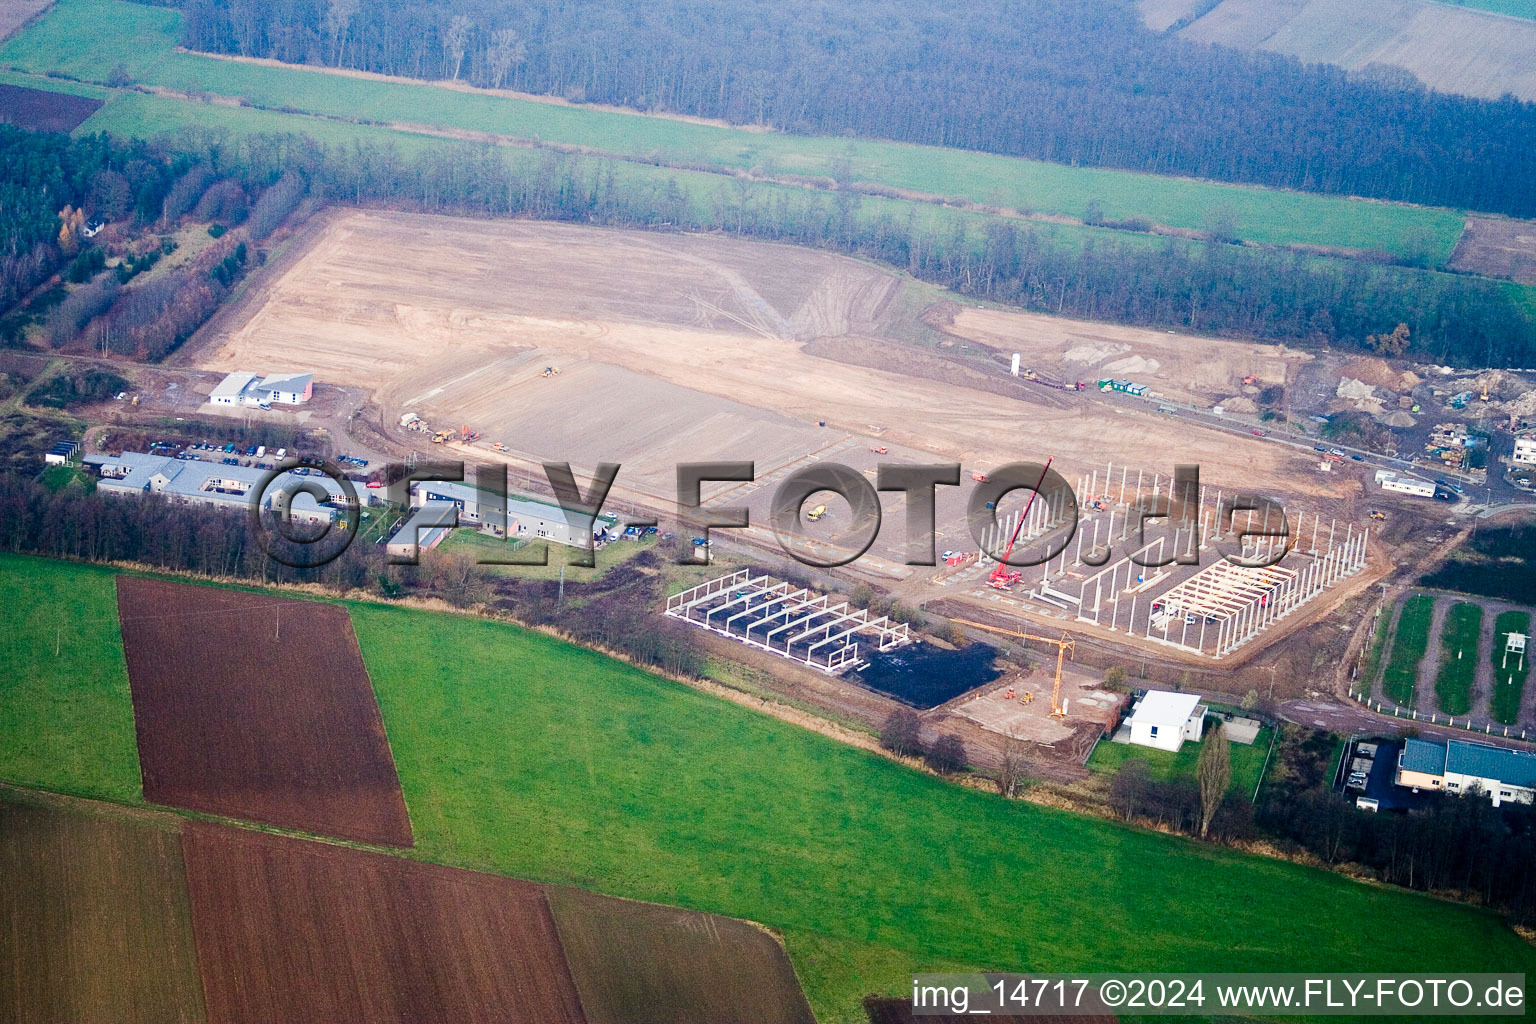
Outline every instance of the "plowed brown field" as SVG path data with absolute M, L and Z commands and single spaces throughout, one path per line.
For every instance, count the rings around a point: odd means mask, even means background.
M 457 1024 L 582 1024 L 584 1018 L 542 890 L 535 884 L 321 844 L 192 823 L 182 838 L 210 1024 L 261 1021 L 307 1024 L 451 1021 Z
M 152 802 L 360 841 L 405 846 L 413 844 L 410 824 L 376 700 L 346 610 L 338 606 L 121 575 L 118 579 L 119 614 L 134 704 L 145 797 Z

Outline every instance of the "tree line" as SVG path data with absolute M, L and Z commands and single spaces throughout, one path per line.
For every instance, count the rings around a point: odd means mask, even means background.
M 1421 360 L 1477 366 L 1536 365 L 1536 322 L 1520 301 L 1519 288 L 1481 278 L 1206 241 L 1078 236 L 1045 224 L 978 218 L 933 228 L 853 192 L 760 188 L 737 179 L 692 195 L 670 177 L 621 178 L 613 161 L 541 150 L 532 160 L 510 163 L 499 148 L 469 145 L 429 150 L 406 160 L 391 146 L 325 147 L 305 137 L 257 138 L 224 149 L 224 160 L 275 160 L 307 179 L 311 192 L 330 200 L 443 213 L 523 217 L 625 227 L 712 231 L 828 249 L 875 259 L 961 293 L 1059 315 L 1279 341 L 1311 349 L 1334 346 L 1374 351 L 1368 339 L 1407 325 L 1406 355 Z
M 390 144 L 323 145 L 304 135 L 255 135 L 233 140 L 224 133 L 194 131 L 155 146 L 100 138 L 77 141 L 0 131 L 0 154 L 51 153 L 52 160 L 5 164 L 13 178 L 35 175 L 21 221 L 44 223 L 48 231 L 9 229 L 13 255 L 0 254 L 0 273 L 35 281 L 73 257 L 46 214 L 56 199 L 76 195 L 91 216 L 113 213 L 145 226 L 170 226 L 179 216 L 224 215 L 232 230 L 186 265 L 147 281 L 118 282 L 102 273 L 70 295 L 54 316 L 53 344 L 82 332 L 90 347 L 153 360 L 179 345 L 215 310 L 245 266 L 243 243 L 258 244 L 309 195 L 317 200 L 479 216 L 509 216 L 663 230 L 719 231 L 867 256 L 963 294 L 1059 315 L 1279 341 L 1307 348 L 1334 346 L 1374 351 L 1373 341 L 1405 324 L 1405 355 L 1422 360 L 1474 366 L 1536 365 L 1536 325 L 1514 285 L 1466 276 L 1189 239 L 1071 233 L 1050 225 L 957 215 L 946 228 L 919 223 L 915 215 L 843 188 L 832 192 L 761 186 L 737 179 L 687 192 L 673 176 L 621 174 L 615 162 L 546 150 L 530 155 L 470 144 L 445 144 L 406 159 Z M 117 163 L 136 176 L 134 207 L 109 206 L 97 184 Z M 74 163 L 75 192 L 50 192 L 59 170 Z
M 1453 893 L 1503 912 L 1519 925 L 1536 921 L 1536 808 L 1507 804 L 1495 810 L 1485 796 L 1437 794 L 1411 813 L 1371 813 L 1358 810 L 1351 798 L 1332 791 L 1330 773 L 1337 736 L 1283 725 L 1277 764 L 1256 804 L 1245 794 L 1229 793 L 1216 804 L 1197 780 L 1151 778 L 1145 760 L 1129 758 L 1115 777 L 1108 796 L 1112 811 L 1125 820 L 1141 820 L 1195 836 L 1206 826 L 1209 839 L 1238 846 L 1260 841 L 1334 867 L 1349 865 L 1385 882 L 1416 890 Z
M 686 0 L 631 4 L 613 0 L 537 0 L 515 5 L 483 0 L 183 0 L 182 43 L 192 49 L 494 87 L 775 127 L 795 133 L 881 138 L 1023 156 L 1072 165 L 1111 167 L 1531 216 L 1536 213 L 1536 105 L 1447 95 L 1275 54 L 1210 46 L 1147 30 L 1131 1 L 983 0 L 963 5 L 927 5 L 912 0 L 852 0 L 838 5 L 752 0 L 703 8 Z

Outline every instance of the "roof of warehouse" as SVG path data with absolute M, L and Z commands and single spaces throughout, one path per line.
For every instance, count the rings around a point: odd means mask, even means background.
M 1536 754 L 1463 741 L 1450 741 L 1446 759 L 1446 771 L 1464 775 L 1497 780 L 1504 783 L 1525 788 L 1536 788 Z
M 1446 748 L 1444 744 L 1410 737 L 1405 743 L 1400 763 L 1401 769 L 1432 775 L 1443 775 L 1446 764 Z
M 1161 726 L 1165 725 L 1182 727 L 1194 712 L 1201 701 L 1201 695 L 1155 690 L 1149 690 L 1140 700 L 1130 722 Z
M 473 502 L 477 508 L 487 503 L 487 499 L 495 499 L 501 497 L 461 482 L 424 481 L 413 485 L 429 496 L 435 496 L 458 502 Z M 564 511 L 556 504 L 508 495 L 505 503 L 509 519 L 533 518 L 570 527 Z M 617 517 L 607 512 L 598 515 L 598 520 L 606 524 L 617 523 Z
M 251 382 L 257 378 L 258 374 L 238 371 L 228 374 L 212 391 L 209 398 L 224 397 L 238 397 Z

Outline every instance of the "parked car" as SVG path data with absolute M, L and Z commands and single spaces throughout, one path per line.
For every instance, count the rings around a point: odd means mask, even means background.
M 1353 461 L 1360 462 L 1364 462 L 1364 457 L 1358 454 L 1353 454 L 1349 456 Z

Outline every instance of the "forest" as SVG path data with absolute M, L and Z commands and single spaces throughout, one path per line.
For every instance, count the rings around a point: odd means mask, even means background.
M 639 5 L 608 1 L 535 0 L 514 6 L 487 0 L 183 0 L 183 44 L 191 49 L 526 91 L 569 99 L 771 126 L 794 133 L 890 139 L 1037 158 L 1071 165 L 1100 166 L 1529 216 L 1536 212 L 1536 105 L 1456 97 L 1277 55 L 1201 45 L 1145 29 L 1130 0 L 990 0 L 939 6 L 908 0 L 852 0 L 839 4 L 750 0 L 724 5 L 668 0 Z
M 33 282 L 75 257 L 49 221 L 56 198 L 74 198 L 95 216 L 110 195 L 121 215 L 147 227 L 165 228 L 182 218 L 217 221 L 218 241 L 175 272 L 125 284 L 103 272 L 72 292 L 47 315 L 49 344 L 62 348 L 73 335 L 95 350 L 157 360 L 183 341 L 215 310 L 247 265 L 248 249 L 271 233 L 304 199 L 476 216 L 513 216 L 661 230 L 726 231 L 739 236 L 789 242 L 873 258 L 960 293 L 1059 315 L 1281 341 L 1313 349 L 1331 345 L 1372 351 L 1372 341 L 1406 324 L 1408 358 L 1467 366 L 1536 365 L 1536 326 L 1517 286 L 1466 276 L 1313 256 L 1206 240 L 1060 236 L 1051 225 L 993 220 L 959 221 L 934 229 L 893 213 L 853 191 L 757 190 L 722 181 L 715 194 L 695 203 L 670 179 L 620 181 L 612 161 L 545 151 L 531 163 L 511 165 L 496 147 L 466 146 L 425 151 L 407 161 L 389 146 L 326 147 L 305 136 L 189 137 L 176 152 L 99 139 L 78 141 L 0 132 L 0 160 L 13 148 L 19 161 L 4 163 L 23 213 L 0 260 L 0 278 Z

